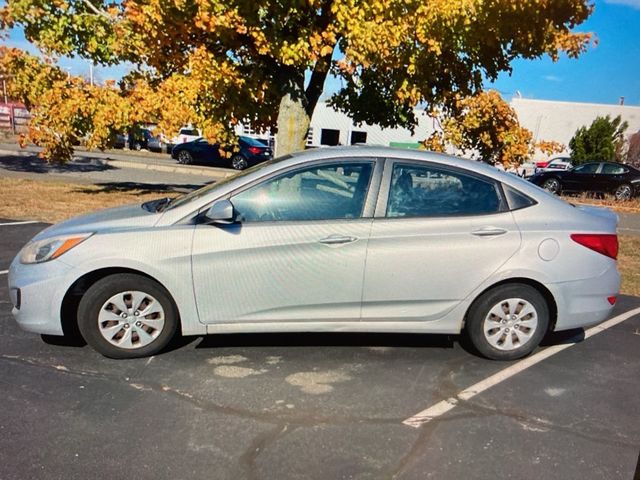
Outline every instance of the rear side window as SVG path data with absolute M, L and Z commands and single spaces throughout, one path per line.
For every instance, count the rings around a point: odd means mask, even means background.
M 510 210 L 517 210 L 525 208 L 536 204 L 537 202 L 521 192 L 507 185 L 502 185 Z
M 386 218 L 407 217 L 434 217 L 490 214 L 502 211 L 502 198 L 496 185 L 493 181 L 462 173 L 430 166 L 420 166 L 408 164 L 394 164 L 387 206 Z
M 181 135 L 195 136 L 199 136 L 199 134 L 197 130 L 193 129 L 181 129 L 180 132 Z
M 604 164 L 602 171 L 603 174 L 608 174 L 612 175 L 621 174 L 627 173 L 628 171 L 626 168 L 621 165 L 612 164 L 610 163 L 606 163 L 608 164 Z

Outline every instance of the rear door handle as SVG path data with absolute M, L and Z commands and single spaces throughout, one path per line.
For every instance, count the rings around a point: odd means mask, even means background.
M 506 229 L 495 227 L 484 227 L 479 229 L 478 229 L 471 232 L 472 235 L 483 237 L 493 236 L 497 236 L 502 235 L 507 233 Z
M 351 243 L 357 240 L 359 238 L 355 237 L 338 235 L 331 235 L 323 239 L 319 240 L 319 244 L 320 243 L 327 245 L 337 245 L 342 244 Z

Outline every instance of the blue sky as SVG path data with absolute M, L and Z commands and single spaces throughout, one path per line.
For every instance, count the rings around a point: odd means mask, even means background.
M 578 30 L 595 32 L 598 38 L 598 45 L 591 48 L 578 59 L 561 58 L 556 64 L 547 58 L 514 61 L 512 75 L 502 74 L 494 84 L 486 85 L 499 91 L 509 100 L 517 91 L 527 98 L 602 103 L 617 103 L 621 96 L 625 96 L 625 103 L 629 105 L 640 105 L 640 0 L 597 0 L 594 14 Z M 59 63 L 73 74 L 88 74 L 89 68 L 88 63 L 80 59 L 62 58 Z M 128 65 L 109 68 L 96 67 L 95 73 L 98 79 L 119 78 L 129 70 Z M 34 52 L 37 50 L 25 40 L 22 31 L 14 29 L 5 43 Z M 338 81 L 329 79 L 325 88 L 326 93 L 340 86 Z

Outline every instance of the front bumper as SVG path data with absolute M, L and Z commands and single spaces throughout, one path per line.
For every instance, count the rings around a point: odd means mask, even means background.
M 557 321 L 554 330 L 558 331 L 576 328 L 585 328 L 599 323 L 609 317 L 614 307 L 606 298 L 613 296 L 618 296 L 620 289 L 620 276 L 613 261 L 612 266 L 600 275 L 593 278 L 575 281 L 559 283 L 548 285 L 556 301 L 558 309 Z
M 18 324 L 24 330 L 41 334 L 58 335 L 63 335 L 61 320 L 61 310 L 62 302 L 66 293 L 75 280 L 74 268 L 58 260 L 54 260 L 39 264 L 24 265 L 16 258 L 11 265 L 8 276 L 10 297 L 13 305 L 12 313 Z

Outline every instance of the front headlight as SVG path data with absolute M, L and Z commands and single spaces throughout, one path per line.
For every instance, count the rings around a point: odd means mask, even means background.
M 94 233 L 87 233 L 83 234 L 75 234 L 58 236 L 31 242 L 24 247 L 20 255 L 20 263 L 27 264 L 42 263 L 59 257 L 91 236 Z

